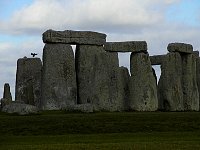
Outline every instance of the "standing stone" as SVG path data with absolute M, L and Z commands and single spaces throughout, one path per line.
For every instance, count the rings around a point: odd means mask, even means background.
M 10 90 L 10 85 L 7 83 L 4 84 L 4 89 L 3 98 L 8 100 L 12 101 L 12 96 Z
M 93 104 L 96 111 L 119 111 L 124 110 L 123 100 L 121 95 L 120 90 L 119 66 L 118 55 L 117 53 L 113 53 L 105 52 L 104 48 L 101 46 L 82 45 L 78 45 L 76 49 L 76 67 L 77 75 L 78 97 L 78 103 L 81 104 Z
M 200 59 L 198 56 L 196 59 L 196 73 L 197 83 L 199 94 L 199 101 L 200 99 Z
M 130 81 L 130 77 L 129 72 L 127 68 L 122 66 L 122 67 L 119 68 L 120 76 L 119 82 L 120 82 L 121 87 L 119 91 L 121 94 L 120 93 L 121 97 L 121 98 L 123 102 L 123 104 L 122 104 L 124 108 L 124 110 L 129 110 L 130 108 L 129 109 L 130 103 L 130 87 L 129 85 Z
M 173 52 L 167 54 L 161 66 L 161 74 L 160 79 L 158 85 L 158 89 L 159 105 L 159 109 L 167 111 L 182 111 L 184 110 L 183 101 L 182 79 L 182 64 L 181 55 L 177 52 Z
M 24 101 L 26 105 L 27 104 L 36 105 L 34 106 L 39 107 L 41 98 L 41 73 L 42 63 L 40 59 L 41 58 L 20 58 L 22 59 L 18 59 L 17 64 L 16 84 L 16 90 L 15 88 L 16 94 L 15 98 L 16 100 L 17 101 Z
M 77 92 L 76 83 L 75 64 L 73 51 L 71 46 L 67 44 L 45 44 L 45 46 L 43 50 L 43 60 L 42 81 L 42 108 L 46 110 L 57 110 L 70 105 L 75 105 L 76 103 L 76 94 Z
M 144 53 L 132 53 L 130 58 L 131 64 L 130 71 L 131 71 L 130 90 L 130 107 L 132 110 L 141 111 L 156 111 L 158 108 L 157 89 L 156 85 L 156 81 L 153 74 L 150 60 L 149 55 Z
M 95 82 L 95 75 L 101 76 L 103 74 L 97 74 L 97 70 L 98 71 L 96 67 L 99 60 L 98 59 L 98 55 L 100 55 L 100 53 L 104 53 L 104 50 L 102 46 L 81 45 L 80 45 L 77 45 L 76 47 L 76 51 L 75 60 L 76 64 L 77 82 L 77 87 L 78 95 L 77 93 L 78 99 L 78 104 L 94 103 L 99 101 L 99 97 L 96 95 L 94 95 L 94 92 L 96 87 L 94 87 L 99 85 L 96 83 Z M 100 82 L 102 81 L 97 81 Z M 102 95 L 103 97 L 103 92 Z
M 199 93 L 197 84 L 196 71 L 196 57 L 192 54 L 188 54 L 186 55 L 182 55 L 182 67 L 183 65 L 182 74 L 182 84 L 183 94 L 184 110 L 187 111 L 199 111 Z

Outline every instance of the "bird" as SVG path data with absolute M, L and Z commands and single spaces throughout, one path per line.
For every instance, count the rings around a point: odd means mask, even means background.
M 30 54 L 34 57 L 39 54 L 33 53 Z

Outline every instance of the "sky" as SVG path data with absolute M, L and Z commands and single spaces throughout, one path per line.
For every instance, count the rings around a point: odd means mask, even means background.
M 101 32 L 107 34 L 107 41 L 134 41 L 143 40 L 147 41 L 149 54 L 152 55 L 167 54 L 167 46 L 169 43 L 178 42 L 188 43 L 193 45 L 194 50 L 200 50 L 200 0 L 0 0 L 0 66 L 1 70 L 0 75 L 0 97 L 2 97 L 4 83 L 9 83 L 11 87 L 12 95 L 14 97 L 15 80 L 16 72 L 16 63 L 18 58 L 23 58 L 24 56 L 31 57 L 30 53 L 33 52 L 38 53 L 38 57 L 42 58 L 42 53 L 44 45 L 42 41 L 42 33 L 49 29 L 58 30 L 81 30 Z M 120 65 L 123 66 L 130 67 L 130 53 L 120 53 L 119 56 Z M 160 73 L 160 67 L 155 67 L 158 77 Z

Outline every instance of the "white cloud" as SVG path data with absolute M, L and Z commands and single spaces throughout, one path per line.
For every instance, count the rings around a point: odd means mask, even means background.
M 49 28 L 60 29 L 95 29 L 105 31 L 116 31 L 128 29 L 141 29 L 145 27 L 152 26 L 164 21 L 164 12 L 165 7 L 177 2 L 177 0 L 162 0 L 164 1 L 156 0 L 93 0 L 72 0 L 74 1 L 63 0 L 59 1 L 55 0 L 35 0 L 31 5 L 15 12 L 9 20 L 5 22 L 1 21 L 0 32 L 9 32 L 12 34 L 35 33 L 40 33 L 45 30 Z

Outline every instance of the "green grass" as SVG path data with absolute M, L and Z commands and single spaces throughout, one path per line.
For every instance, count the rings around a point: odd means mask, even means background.
M 200 112 L 126 112 L 104 113 L 93 113 L 89 114 L 73 113 L 67 113 L 60 111 L 47 111 L 38 115 L 20 116 L 14 114 L 10 115 L 4 113 L 0 113 L 0 150 L 13 149 L 55 149 L 114 149 L 188 149 L 200 149 Z

